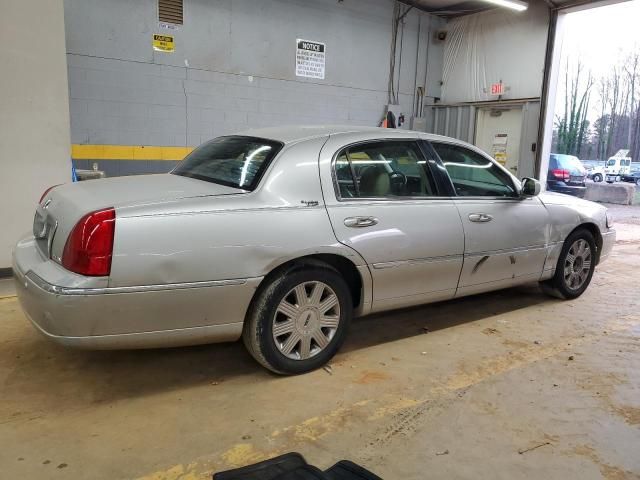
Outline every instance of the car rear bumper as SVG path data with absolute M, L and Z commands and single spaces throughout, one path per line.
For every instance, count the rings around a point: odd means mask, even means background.
M 14 251 L 13 264 L 17 295 L 24 311 L 37 330 L 50 339 L 62 345 L 92 349 L 118 349 L 162 347 L 233 341 L 240 337 L 246 311 L 253 295 L 262 278 L 253 278 L 189 283 L 124 287 L 99 287 L 61 286 L 54 281 L 41 276 L 43 269 L 33 262 L 52 262 L 39 255 L 33 242 L 20 242 Z

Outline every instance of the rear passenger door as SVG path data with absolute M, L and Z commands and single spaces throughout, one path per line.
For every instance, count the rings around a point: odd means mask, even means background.
M 453 201 L 441 194 L 430 165 L 434 160 L 426 157 L 420 144 L 414 139 L 369 140 L 346 145 L 343 136 L 337 135 L 329 138 L 321 153 L 321 173 L 326 207 L 337 238 L 342 243 L 356 250 L 366 261 L 372 274 L 373 284 L 373 311 L 405 306 L 454 297 L 462 264 L 463 232 L 459 216 Z
M 465 236 L 464 263 L 458 288 L 458 295 L 462 295 L 486 291 L 532 280 L 538 280 L 542 272 L 547 253 L 550 230 L 548 212 L 538 197 L 521 197 L 512 177 L 492 160 L 479 152 L 458 144 L 443 142 L 431 142 L 451 181 L 456 194 L 454 202 L 460 214 Z

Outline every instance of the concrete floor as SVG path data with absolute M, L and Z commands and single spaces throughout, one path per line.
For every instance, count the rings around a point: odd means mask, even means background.
M 275 377 L 256 365 L 239 343 L 168 350 L 120 352 L 84 352 L 61 349 L 40 338 L 27 322 L 13 296 L 0 300 L 0 478 L 148 479 L 163 480 L 209 478 L 211 472 L 258 461 L 283 452 L 300 451 L 311 462 L 323 468 L 344 457 L 363 464 L 387 480 L 402 479 L 611 479 L 640 478 L 640 216 L 633 213 L 619 217 L 619 241 L 611 258 L 597 269 L 591 288 L 577 301 L 563 302 L 542 296 L 535 285 L 362 319 L 355 322 L 343 350 L 332 363 L 331 371 L 320 370 L 300 377 Z

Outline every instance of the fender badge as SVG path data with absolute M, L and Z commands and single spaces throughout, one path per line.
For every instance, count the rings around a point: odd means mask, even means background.
M 301 204 L 303 204 L 308 207 L 312 207 L 320 205 L 319 204 L 319 202 L 314 200 L 308 200 L 310 201 L 305 200 L 301 200 Z

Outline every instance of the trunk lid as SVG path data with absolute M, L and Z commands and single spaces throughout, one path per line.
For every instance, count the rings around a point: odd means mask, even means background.
M 80 218 L 90 212 L 111 207 L 116 209 L 133 206 L 155 204 L 187 198 L 228 195 L 244 193 L 244 190 L 172 174 L 158 174 L 91 180 L 57 186 L 48 193 L 36 210 L 33 226 L 33 232 L 37 243 L 44 256 L 60 261 L 65 242 L 71 230 Z

